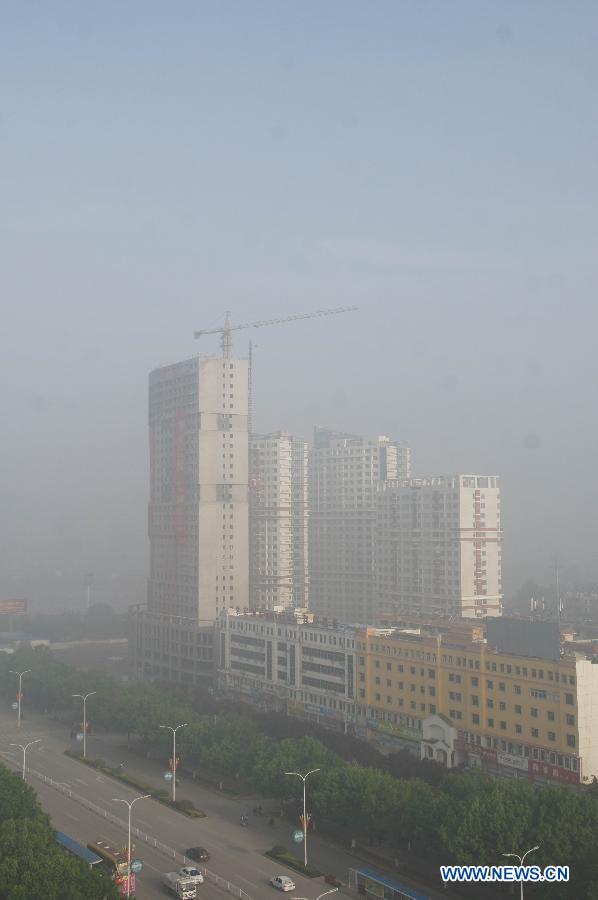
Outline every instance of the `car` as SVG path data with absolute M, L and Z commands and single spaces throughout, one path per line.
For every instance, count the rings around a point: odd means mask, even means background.
M 180 868 L 178 873 L 181 878 L 186 878 L 192 880 L 196 884 L 202 884 L 204 881 L 204 876 L 196 867 L 192 866 L 184 866 Z
M 185 856 L 197 862 L 206 862 L 210 860 L 210 855 L 206 849 L 202 847 L 193 847 L 185 850 Z
M 278 889 L 286 892 L 295 890 L 295 884 L 288 876 L 284 875 L 275 875 L 270 880 L 270 884 Z

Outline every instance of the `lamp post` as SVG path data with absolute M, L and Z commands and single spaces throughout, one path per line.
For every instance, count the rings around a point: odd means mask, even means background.
M 186 727 L 188 723 L 183 723 L 174 727 L 167 725 L 159 725 L 160 728 L 171 730 L 173 735 L 173 746 L 172 769 L 172 802 L 174 803 L 176 799 L 176 770 L 177 766 L 176 749 L 176 733 L 179 728 Z
M 74 697 L 81 698 L 83 702 L 83 759 L 87 758 L 86 757 L 86 741 L 87 727 L 86 706 L 86 702 L 88 697 L 93 695 L 97 693 L 96 691 L 92 691 L 87 693 L 86 695 L 76 694 L 71 695 Z
M 131 888 L 130 882 L 131 880 L 131 819 L 132 807 L 137 801 L 148 798 L 152 795 L 143 795 L 135 798 L 131 801 L 119 798 L 112 798 L 114 802 L 124 802 L 128 807 L 128 856 L 127 860 L 128 864 L 127 885 L 127 897 L 130 898 Z
M 304 867 L 307 867 L 307 824 L 308 826 L 306 808 L 306 782 L 308 777 L 313 774 L 321 770 L 318 768 L 308 772 L 304 775 L 297 772 L 286 772 L 285 775 L 293 775 L 299 777 L 303 782 L 303 820 L 304 842 Z
M 18 694 L 17 698 L 18 704 L 18 708 L 17 727 L 20 728 L 21 722 L 21 706 L 22 684 L 22 678 L 24 674 L 31 672 L 31 670 L 25 670 L 22 672 L 18 672 L 14 670 L 9 670 L 9 672 L 18 676 L 19 682 Z
M 10 746 L 19 747 L 23 752 L 23 760 L 22 777 L 25 782 L 26 778 L 26 751 L 31 745 L 41 741 L 43 739 L 36 739 L 31 741 L 25 745 L 15 743 L 11 743 Z
M 539 849 L 539 844 L 527 850 L 522 856 L 514 853 L 503 853 L 502 856 L 507 857 L 512 857 L 516 859 L 520 862 L 521 868 L 527 855 Z M 524 896 L 523 881 L 522 879 L 520 882 L 520 900 L 523 900 Z
M 338 892 L 339 888 L 333 888 L 319 895 L 316 899 L 316 900 L 320 900 L 325 896 L 335 892 Z M 308 900 L 308 898 L 294 897 L 290 899 L 293 900 Z

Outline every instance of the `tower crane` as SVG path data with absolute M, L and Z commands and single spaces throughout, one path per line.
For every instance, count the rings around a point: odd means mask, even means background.
M 255 328 L 286 323 L 288 322 L 354 311 L 358 310 L 358 306 L 346 306 L 322 310 L 318 310 L 308 313 L 297 314 L 284 317 L 257 321 L 235 325 L 231 325 L 230 312 L 226 311 L 224 324 L 221 328 L 209 329 L 204 329 L 194 332 L 194 339 L 209 334 L 221 334 L 222 358 L 230 358 L 232 345 L 232 331 L 251 328 Z

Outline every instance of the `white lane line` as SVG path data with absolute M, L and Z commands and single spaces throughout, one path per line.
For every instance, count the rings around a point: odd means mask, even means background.
M 243 881 L 247 884 L 257 889 L 258 889 L 258 885 L 240 875 L 237 875 L 238 878 Z
M 65 810 L 64 809 L 64 814 L 76 822 L 77 822 L 81 821 L 75 816 L 69 812 Z
M 83 780 L 79 778 L 75 778 L 75 782 L 76 781 L 81 784 L 86 785 L 88 784 Z

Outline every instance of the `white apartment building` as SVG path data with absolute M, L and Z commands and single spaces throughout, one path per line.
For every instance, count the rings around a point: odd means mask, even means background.
M 214 621 L 219 613 L 230 606 L 245 608 L 248 604 L 248 366 L 247 360 L 197 357 L 151 372 L 149 381 L 150 496 L 148 522 L 150 545 L 150 574 L 148 588 L 148 612 L 200 621 Z
M 306 610 L 283 611 L 259 610 L 245 615 L 229 609 L 219 620 L 217 625 L 219 646 L 218 679 L 220 690 L 247 698 L 251 702 L 264 708 L 283 712 L 343 731 L 353 727 L 355 691 L 355 630 L 351 627 L 316 618 Z
M 250 436 L 250 604 L 252 609 L 270 609 L 281 606 L 285 608 L 306 607 L 308 600 L 308 492 L 307 443 L 285 432 Z
M 498 616 L 502 613 L 500 490 L 498 476 L 456 475 L 447 477 L 399 480 L 381 485 L 378 492 L 375 543 L 376 592 L 383 612 L 399 615 L 434 615 L 472 617 Z
M 387 481 L 408 478 L 411 471 L 411 454 L 408 446 L 383 436 L 370 438 L 341 434 L 325 429 L 315 428 L 314 445 L 310 453 L 310 521 L 309 544 L 310 572 L 310 607 L 318 614 L 346 622 L 365 624 L 375 624 L 379 613 L 374 581 L 374 543 L 378 488 Z

